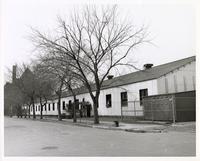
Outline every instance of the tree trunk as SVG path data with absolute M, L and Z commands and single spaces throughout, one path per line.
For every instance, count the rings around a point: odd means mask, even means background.
M 94 124 L 99 124 L 99 121 L 98 108 L 99 94 L 96 94 L 96 96 L 93 100 L 94 116 Z
M 77 122 L 76 111 L 76 104 L 77 104 L 76 100 L 76 96 L 74 96 L 74 100 L 73 109 L 73 121 L 74 123 Z
M 99 124 L 99 120 L 98 111 L 97 107 L 98 108 L 96 103 L 94 103 L 93 107 L 94 105 L 94 124 Z
M 41 103 L 41 108 L 40 115 L 40 119 L 43 119 L 43 112 L 42 114 L 43 110 L 43 105 Z
M 30 117 L 30 109 L 31 105 L 29 105 L 28 110 L 29 117 L 28 115 L 29 119 Z
M 40 107 L 41 105 L 40 114 L 40 119 L 43 119 L 43 112 L 42 114 L 43 110 L 43 106 L 41 98 L 40 99 Z
M 59 93 L 58 100 L 57 108 L 58 112 L 58 120 L 61 121 L 62 121 L 61 112 L 60 106 L 61 104 L 61 95 Z
M 33 119 L 37 118 L 36 117 L 35 112 L 34 99 L 35 98 L 32 98 L 32 102 L 33 110 Z

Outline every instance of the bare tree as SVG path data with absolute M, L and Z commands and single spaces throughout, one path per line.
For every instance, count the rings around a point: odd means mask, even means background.
M 28 102 L 28 104 L 30 100 L 32 106 L 33 112 L 33 119 L 37 118 L 36 117 L 35 112 L 35 102 L 38 90 L 37 85 L 38 87 L 38 83 L 36 79 L 36 78 L 33 73 L 28 67 L 29 66 L 23 65 L 23 67 L 18 67 L 18 68 L 20 72 L 21 73 L 22 73 L 20 77 L 17 81 L 16 84 L 17 86 L 23 94 L 24 96 L 24 100 L 25 98 L 24 102 Z
M 44 108 L 42 107 L 46 106 L 48 100 L 51 96 L 52 95 L 53 87 L 52 88 L 53 82 L 52 83 L 51 79 L 49 79 L 43 76 L 43 72 L 41 72 L 40 65 L 38 65 L 38 64 L 34 66 L 34 74 L 37 80 L 37 94 L 36 96 L 38 100 L 39 98 L 40 106 L 40 119 L 43 119 L 43 110 Z
M 94 6 L 86 6 L 84 9 L 78 12 L 74 12 L 70 18 L 69 23 L 60 17 L 58 19 L 59 27 L 56 33 L 51 34 L 44 34 L 37 30 L 33 28 L 32 40 L 34 44 L 38 50 L 44 53 L 51 53 L 57 61 L 70 63 L 70 68 L 74 70 L 84 84 L 88 91 L 93 101 L 94 115 L 94 123 L 99 124 L 98 109 L 98 104 L 100 92 L 103 82 L 107 76 L 113 69 L 123 65 L 128 66 L 135 67 L 127 59 L 128 56 L 133 53 L 133 49 L 143 43 L 148 42 L 146 39 L 146 28 L 143 26 L 138 28 L 128 22 L 124 21 L 121 18 L 119 21 L 119 16 L 117 13 L 117 6 L 110 7 L 104 8 L 98 8 Z M 70 62 L 67 61 L 70 57 Z
M 67 76 L 65 80 L 65 84 L 68 91 L 71 92 L 72 95 L 74 100 L 73 105 L 73 122 L 77 122 L 76 113 L 76 108 L 78 105 L 76 99 L 77 101 L 76 96 L 78 93 L 79 95 L 79 91 L 78 89 L 83 85 L 82 83 L 77 76 L 76 73 L 75 73 L 69 69 L 67 72 Z
M 41 55 L 38 56 L 38 60 L 37 69 L 41 76 L 43 80 L 49 80 L 51 83 L 51 87 L 54 91 L 58 98 L 57 108 L 58 114 L 58 120 L 60 121 L 62 120 L 61 111 L 61 101 L 62 93 L 65 89 L 65 83 L 66 75 L 65 71 L 60 70 L 60 64 L 57 63 L 56 60 L 54 62 L 54 58 L 53 58 L 49 56 L 51 55 L 47 54 L 43 56 Z
M 76 74 L 74 71 L 70 70 L 70 66 L 66 63 L 68 62 L 63 62 L 57 61 L 51 54 L 47 54 L 45 55 L 39 55 L 38 57 L 39 65 L 37 66 L 41 73 L 42 79 L 47 79 L 52 81 L 50 82 L 54 82 L 54 88 L 55 92 L 58 97 L 58 117 L 60 121 L 61 119 L 61 114 L 60 110 L 61 106 L 61 99 L 62 93 L 64 90 L 68 90 L 72 94 L 74 99 L 73 114 L 73 121 L 76 122 L 76 94 L 74 90 L 74 88 L 76 88 L 80 87 L 81 82 L 77 79 Z
M 29 108 L 25 111 L 28 112 L 28 116 L 30 119 L 31 114 L 30 116 L 30 111 L 32 103 L 29 97 L 24 93 L 23 96 L 23 101 L 22 105 L 26 106 L 26 108 Z M 26 114 L 27 114 L 27 113 L 26 112 Z

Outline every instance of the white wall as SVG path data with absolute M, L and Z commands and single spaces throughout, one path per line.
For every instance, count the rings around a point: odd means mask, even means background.
M 128 85 L 121 86 L 113 88 L 101 90 L 100 96 L 99 99 L 99 107 L 98 109 L 99 115 L 111 115 L 116 116 L 116 115 L 120 116 L 121 114 L 121 92 L 123 92 L 127 91 L 128 98 L 129 104 L 128 102 L 128 107 L 122 107 L 127 110 L 132 110 L 134 109 L 133 104 L 134 103 L 130 101 L 139 101 L 139 90 L 142 89 L 148 89 L 148 95 L 153 95 L 157 94 L 157 80 L 150 80 L 148 81 L 140 82 Z M 55 101 L 48 101 L 49 104 L 50 102 L 51 104 L 51 111 L 48 110 L 48 104 L 47 105 L 47 110 L 46 112 L 43 107 L 43 113 L 45 115 L 57 115 L 57 100 L 53 100 Z M 92 100 L 88 92 L 84 94 L 81 94 L 76 96 L 77 100 L 78 98 L 80 103 L 81 102 L 83 98 L 92 104 Z M 111 94 L 112 100 L 112 106 L 109 108 L 106 107 L 106 96 L 107 94 Z M 66 104 L 68 104 L 70 99 L 73 103 L 73 98 L 71 95 L 70 97 L 62 98 L 61 101 L 61 113 L 63 113 L 62 103 L 64 100 Z M 140 102 L 136 102 L 136 110 L 142 110 L 142 108 L 139 103 Z M 52 111 L 52 107 L 52 102 L 55 102 L 55 111 Z M 36 115 L 40 115 L 40 111 L 36 111 Z M 144 113 L 142 112 L 138 112 L 137 115 L 141 115 Z M 35 105 L 39 105 L 37 102 Z M 133 115 L 133 113 L 130 114 Z M 93 114 L 93 109 L 92 112 Z M 32 110 L 31 113 L 32 115 Z
M 50 100 L 48 101 L 46 107 L 46 111 L 44 105 L 43 107 L 43 115 L 57 115 L 58 114 L 57 107 L 57 101 L 59 100 L 55 99 L 57 100 Z M 40 115 L 40 111 L 38 110 L 38 106 L 40 106 L 40 103 L 35 103 L 35 113 L 36 115 Z M 49 102 L 50 104 L 50 112 L 49 109 Z M 33 111 L 30 111 L 31 114 L 33 114 Z M 54 104 L 54 111 L 53 108 L 53 102 Z M 36 109 L 36 105 L 37 107 L 37 112 Z M 40 109 L 41 111 L 41 106 Z
M 99 114 L 102 115 L 121 115 L 121 92 L 123 92 L 127 91 L 128 99 L 128 107 L 123 107 L 124 110 L 132 110 L 134 109 L 133 105 L 134 107 L 133 101 L 139 101 L 139 90 L 142 89 L 148 89 L 148 95 L 153 95 L 157 94 L 157 81 L 155 80 L 150 80 L 148 81 L 140 82 L 128 85 L 107 89 L 101 91 L 99 102 L 100 102 L 99 110 Z M 106 96 L 107 94 L 111 94 L 112 100 L 112 106 L 111 108 L 107 108 L 106 105 Z M 139 102 L 136 102 L 136 105 L 137 109 L 135 110 L 142 110 L 142 108 L 139 104 Z M 141 112 L 137 114 L 140 115 L 144 114 Z M 133 113 L 130 114 L 133 115 Z
M 164 76 L 160 77 L 158 80 L 158 94 L 173 93 L 177 92 L 181 92 L 195 90 L 196 83 L 195 80 L 196 71 L 195 70 L 195 61 L 192 62 L 169 73 Z

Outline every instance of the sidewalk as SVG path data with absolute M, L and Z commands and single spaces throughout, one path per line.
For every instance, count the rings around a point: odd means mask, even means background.
M 77 119 L 77 122 L 75 123 L 73 123 L 73 119 L 63 119 L 62 122 L 65 123 L 72 125 L 79 126 L 95 128 L 111 130 L 120 130 L 129 132 L 142 133 L 159 133 L 163 132 L 164 129 L 168 128 L 169 124 L 167 124 L 164 122 L 161 124 L 160 122 L 156 123 L 145 122 L 135 123 L 129 123 L 119 122 L 119 127 L 116 127 L 114 121 L 100 121 L 100 124 L 95 124 L 94 125 L 93 120 L 84 120 Z M 47 120 L 55 121 L 58 122 L 56 119 L 52 118 L 48 118 Z
M 94 128 L 109 130 L 118 130 L 130 132 L 139 133 L 165 133 L 170 131 L 183 132 L 188 132 L 195 133 L 196 131 L 196 122 L 181 122 L 173 124 L 168 124 L 170 123 L 165 122 L 153 121 L 155 122 L 149 121 L 139 121 L 132 123 L 127 123 L 119 121 L 119 127 L 116 127 L 115 123 L 114 122 L 115 119 L 107 121 L 100 120 L 100 124 L 94 124 L 93 119 L 82 119 L 78 118 L 76 123 L 73 122 L 73 119 L 64 119 L 61 121 L 59 121 L 55 118 L 43 118 L 42 120 L 38 118 L 39 119 L 35 119 L 35 121 L 52 122 L 68 125 L 74 126 L 78 126 Z

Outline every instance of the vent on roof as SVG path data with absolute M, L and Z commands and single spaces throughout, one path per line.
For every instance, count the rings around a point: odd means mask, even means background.
M 107 77 L 109 80 L 113 78 L 115 76 L 113 75 L 108 75 Z
M 148 69 L 152 68 L 153 64 L 144 64 L 144 69 Z

